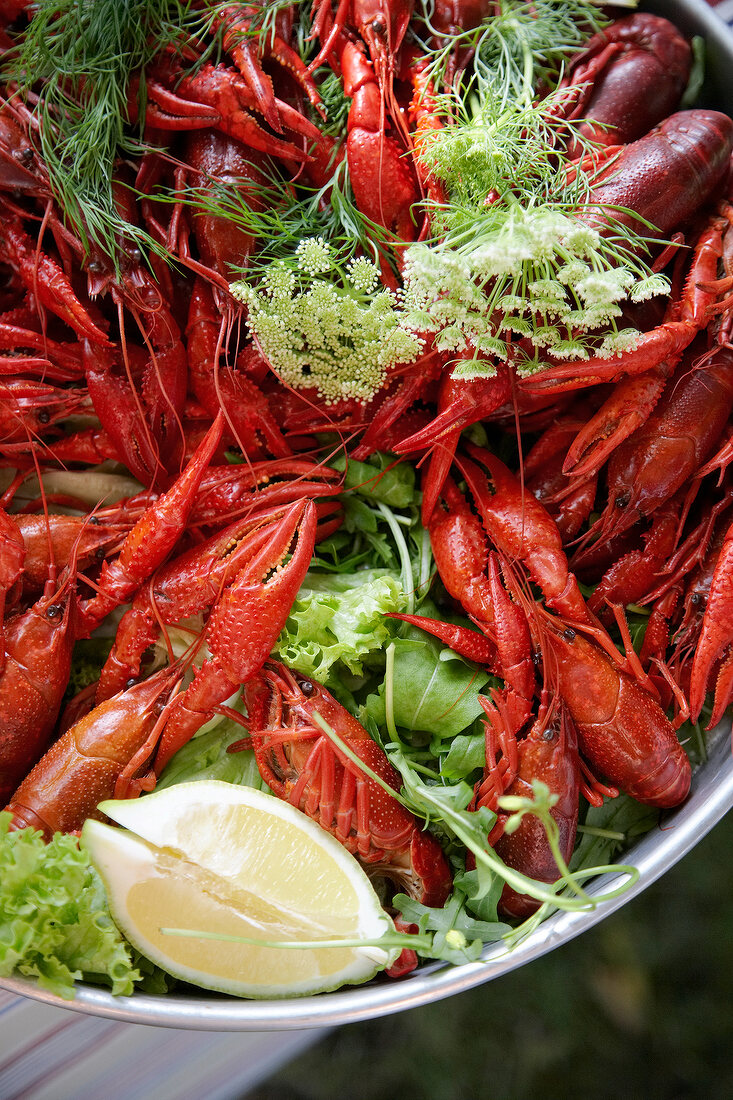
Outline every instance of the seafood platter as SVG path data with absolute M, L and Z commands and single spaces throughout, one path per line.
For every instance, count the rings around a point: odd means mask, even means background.
M 212 1030 L 295 1029 L 355 1021 L 428 1003 L 490 980 L 559 946 L 628 902 L 694 847 L 733 804 L 730 709 L 733 698 L 733 155 L 733 35 L 703 0 L 606 5 L 587 0 L 278 0 L 247 4 L 170 0 L 6 0 L 0 6 L 0 838 L 0 986 L 46 1002 L 132 1022 Z

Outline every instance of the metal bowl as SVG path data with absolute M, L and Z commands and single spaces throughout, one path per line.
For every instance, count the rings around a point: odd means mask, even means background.
M 682 807 L 666 815 L 660 826 L 648 833 L 624 855 L 624 863 L 633 865 L 641 872 L 637 883 L 617 898 L 584 912 L 557 912 L 512 950 L 498 944 L 487 947 L 480 961 L 455 967 L 430 964 L 397 983 L 384 980 L 313 997 L 265 1001 L 242 1001 L 231 997 L 191 992 L 184 995 L 116 997 L 94 986 L 80 984 L 74 1002 L 67 1002 L 40 989 L 34 982 L 18 978 L 0 979 L 0 987 L 59 1007 L 133 1023 L 202 1030 L 249 1031 L 303 1029 L 355 1022 L 412 1008 L 459 993 L 506 973 L 569 941 L 621 907 L 661 876 L 699 842 L 733 805 L 733 759 L 730 746 L 730 723 L 721 724 L 708 740 L 708 759 L 694 774 L 690 796 Z M 702 0 L 659 0 L 642 6 L 671 19 L 688 35 L 702 35 L 707 41 L 708 74 L 702 97 L 703 104 L 733 113 L 733 88 L 725 75 L 733 70 L 733 34 Z M 595 896 L 620 885 L 626 877 L 620 873 L 601 876 L 586 891 Z

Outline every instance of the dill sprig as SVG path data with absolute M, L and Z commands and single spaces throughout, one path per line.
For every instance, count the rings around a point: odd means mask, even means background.
M 533 98 L 540 89 L 550 90 L 556 86 L 566 61 L 595 33 L 610 22 L 593 0 L 500 0 L 494 13 L 477 27 L 452 36 L 444 36 L 432 54 L 430 76 L 436 87 L 442 86 L 452 60 L 459 51 L 469 52 L 474 59 L 471 71 L 464 77 L 464 93 L 479 84 L 488 85 L 501 100 Z M 429 33 L 437 34 L 428 15 L 426 22 Z
M 402 327 L 398 297 L 380 285 L 378 267 L 366 256 L 355 256 L 347 243 L 339 253 L 323 238 L 302 239 L 289 260 L 275 261 L 262 271 L 258 283 L 242 281 L 231 284 L 231 293 L 247 307 L 248 327 L 276 374 L 292 388 L 315 387 L 327 404 L 347 397 L 367 401 L 383 386 L 390 368 L 415 361 L 422 350 L 422 340 Z
M 618 327 L 625 301 L 638 301 L 670 291 L 667 279 L 653 274 L 646 263 L 647 244 L 640 234 L 625 226 L 608 210 L 601 215 L 593 200 L 593 178 L 583 168 L 587 158 L 569 165 L 565 155 L 569 125 L 563 120 L 562 99 L 568 92 L 559 90 L 538 101 L 507 99 L 487 81 L 469 102 L 452 93 L 444 97 L 446 126 L 435 132 L 422 155 L 426 168 L 445 183 L 451 202 L 436 209 L 433 224 L 439 235 L 433 241 L 410 246 L 405 263 L 404 326 L 414 331 L 435 333 L 435 347 L 462 354 L 454 377 L 493 376 L 497 361 L 512 361 L 521 375 L 543 368 L 548 352 L 554 359 L 583 360 L 595 355 L 608 358 L 636 345 L 640 334 L 634 329 Z M 573 134 L 574 139 L 588 155 L 591 147 Z
M 273 166 L 259 170 L 264 180 L 259 184 L 249 181 L 243 191 L 212 177 L 207 178 L 201 185 L 188 188 L 183 196 L 155 192 L 156 201 L 184 201 L 197 214 L 225 218 L 256 240 L 257 250 L 241 271 L 253 283 L 274 263 L 279 262 L 299 267 L 295 254 L 300 241 L 316 238 L 325 240 L 343 265 L 358 252 L 365 252 L 376 259 L 388 254 L 393 238 L 387 231 L 367 218 L 356 206 L 349 178 L 347 161 L 344 157 L 335 165 L 332 176 L 322 188 L 285 185 Z
M 451 92 L 436 98 L 437 111 L 445 120 L 445 128 L 436 130 L 424 138 L 421 158 L 427 170 L 444 183 L 450 195 L 450 205 L 435 211 L 438 226 L 449 229 L 462 207 L 474 208 L 478 214 L 485 209 L 487 201 L 510 195 L 518 202 L 552 201 L 561 189 L 564 202 L 584 202 L 590 194 L 590 182 L 586 173 L 574 167 L 571 173 L 565 172 L 562 151 L 571 136 L 571 127 L 563 117 L 562 107 L 568 91 L 556 91 L 540 101 L 506 100 L 487 86 L 481 94 L 463 98 Z M 590 152 L 590 146 L 572 131 L 572 138 L 583 152 Z
M 214 43 L 211 28 L 216 6 L 200 8 L 181 0 L 41 0 L 19 46 L 5 63 L 3 78 L 17 84 L 19 94 L 34 104 L 40 152 L 48 168 L 51 190 L 87 252 L 93 244 L 115 258 L 120 237 L 150 248 L 152 238 L 123 219 L 115 206 L 111 185 L 118 159 L 144 152 L 142 137 L 145 107 L 145 70 L 155 56 L 166 47 L 178 48 L 195 39 Z
M 666 279 L 652 274 L 620 241 L 607 238 L 578 218 L 578 207 L 552 203 L 501 203 L 493 204 L 482 217 L 464 209 L 464 226 L 454 228 L 440 245 L 417 244 L 408 249 L 405 267 L 404 326 L 415 331 L 435 334 L 435 346 L 443 351 L 473 352 L 454 372 L 455 377 L 471 378 L 495 375 L 497 361 L 513 360 L 520 375 L 543 369 L 548 351 L 555 359 L 583 360 L 592 355 L 610 357 L 636 345 L 640 335 L 635 329 L 617 328 L 624 300 L 639 301 L 670 290 Z

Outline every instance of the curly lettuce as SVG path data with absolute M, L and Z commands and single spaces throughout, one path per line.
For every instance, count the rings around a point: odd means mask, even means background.
M 365 662 L 374 654 L 381 652 L 392 636 L 391 621 L 383 616 L 389 612 L 403 612 L 406 608 L 406 600 L 401 583 L 392 571 L 372 568 L 359 573 L 326 575 L 309 573 L 299 593 L 274 651 L 287 665 L 327 686 L 333 683 L 339 671 L 335 666 L 340 665 L 353 675 L 363 675 Z
M 73 999 L 75 982 L 80 979 L 110 985 L 113 994 L 130 995 L 142 975 L 134 966 L 131 952 L 112 921 L 101 882 L 86 853 L 80 850 L 76 837 L 57 833 L 48 845 L 44 842 L 40 833 L 31 829 L 10 832 L 11 813 L 0 813 L 0 976 L 6 977 L 15 971 L 25 976 L 37 978 L 40 986 L 65 999 Z

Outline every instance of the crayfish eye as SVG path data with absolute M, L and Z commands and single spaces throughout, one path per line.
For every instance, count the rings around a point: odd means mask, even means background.
M 50 419 L 50 413 L 46 410 L 41 410 L 38 414 L 38 419 L 39 423 L 43 424 L 47 424 Z
M 307 697 L 311 696 L 315 689 L 313 683 L 307 680 L 299 681 L 299 686 L 303 694 Z
M 624 509 L 628 506 L 630 499 L 630 493 L 627 492 L 620 495 L 616 498 L 614 503 L 616 508 L 620 509 Z
M 566 640 L 572 641 L 576 638 L 576 632 L 573 628 L 569 627 L 563 631 L 563 635 Z
M 59 616 L 62 612 L 62 607 L 59 605 L 52 605 L 48 607 L 46 614 L 48 619 L 54 619 Z

